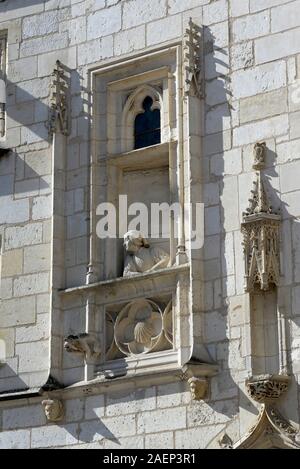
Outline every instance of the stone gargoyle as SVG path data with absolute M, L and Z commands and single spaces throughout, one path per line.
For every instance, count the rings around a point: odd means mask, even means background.
M 97 338 L 94 335 L 86 333 L 81 333 L 77 335 L 70 335 L 64 339 L 64 348 L 67 352 L 72 353 L 84 353 L 87 360 L 94 359 L 99 357 L 101 353 L 101 345 Z
M 160 269 L 166 268 L 169 264 L 170 258 L 168 253 L 159 247 L 150 247 L 149 243 L 139 231 L 131 230 L 124 235 L 125 258 L 123 276 L 130 276 L 139 273 L 151 272 Z

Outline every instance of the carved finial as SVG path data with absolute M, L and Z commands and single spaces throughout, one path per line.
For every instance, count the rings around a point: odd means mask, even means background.
M 62 402 L 58 400 L 46 399 L 48 400 L 43 400 L 42 403 L 47 420 L 53 422 L 61 421 L 63 419 L 64 415 L 64 410 Z
M 243 214 L 244 218 L 250 215 L 265 213 L 272 214 L 272 207 L 269 202 L 260 171 L 257 175 L 257 180 L 253 182 L 253 190 L 251 190 L 251 198 L 249 198 L 249 206 Z
M 69 80 L 66 74 L 65 69 L 59 60 L 56 61 L 56 66 L 52 74 L 51 92 L 50 101 L 49 131 L 50 135 L 52 135 L 58 131 L 60 131 L 64 135 L 69 135 L 69 117 L 68 113 L 69 109 Z
M 265 168 L 266 158 L 266 151 L 267 147 L 265 142 L 260 142 L 262 143 L 256 143 L 254 147 L 254 160 L 253 169 L 258 170 L 264 169 Z
M 201 67 L 201 40 L 200 27 L 193 22 L 192 18 L 190 18 L 183 40 L 183 55 L 185 78 L 184 89 L 185 87 L 185 95 L 195 96 L 199 98 L 203 98 L 202 86 Z

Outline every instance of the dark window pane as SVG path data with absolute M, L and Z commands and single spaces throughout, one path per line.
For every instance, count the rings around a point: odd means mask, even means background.
M 152 111 L 151 108 L 153 101 L 151 97 L 146 97 L 143 103 L 144 113 L 138 115 L 135 120 L 135 127 L 134 131 L 135 141 L 135 149 L 137 149 L 161 143 L 161 134 L 160 125 L 161 121 L 160 114 L 160 110 L 156 109 Z

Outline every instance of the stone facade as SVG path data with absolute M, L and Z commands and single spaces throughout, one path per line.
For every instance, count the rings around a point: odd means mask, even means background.
M 5 82 L 6 94 L 4 131 L 0 135 L 0 237 L 1 241 L 0 366 L 0 448 L 256 448 L 284 447 L 299 448 L 300 310 L 300 231 L 299 227 L 300 163 L 300 0 L 27 0 L 5 0 L 0 3 L 0 47 L 5 47 L 5 65 L 0 59 L 0 79 Z M 178 243 L 172 236 L 161 245 L 170 255 L 169 265 L 157 271 L 122 277 L 121 246 L 96 237 L 96 208 L 99 202 L 113 202 L 125 186 L 130 200 L 147 202 L 146 185 L 155 186 L 156 202 L 204 203 L 204 248 L 189 250 L 190 224 L 180 213 Z M 133 151 L 129 128 L 143 98 L 149 94 L 162 115 L 162 141 L 158 147 Z M 123 320 L 135 322 L 135 345 L 127 346 Z M 150 323 L 133 319 L 141 306 L 143 310 L 151 309 Z M 262 243 L 251 232 L 245 242 L 245 230 L 250 223 L 254 231 L 263 224 Z M 256 144 L 265 142 L 263 166 L 257 165 Z M 267 204 L 256 205 L 245 215 L 249 198 L 267 199 Z M 255 269 L 270 280 L 258 289 Z M 276 224 L 275 235 L 268 238 L 271 220 Z M 252 278 L 251 286 L 245 289 L 245 276 Z M 250 194 L 257 177 L 258 192 Z M 154 332 L 151 321 L 160 326 Z M 251 272 L 252 259 L 258 259 Z

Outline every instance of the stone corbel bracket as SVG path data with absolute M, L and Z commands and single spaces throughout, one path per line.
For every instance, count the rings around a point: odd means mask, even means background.
M 92 334 L 82 333 L 76 335 L 70 335 L 64 339 L 64 348 L 67 352 L 77 354 L 84 354 L 86 361 L 93 361 L 100 357 L 101 351 L 101 345 L 98 339 Z
M 201 28 L 193 22 L 191 17 L 183 39 L 183 51 L 184 77 L 184 86 L 185 96 L 195 96 L 201 99 L 204 97 L 203 88 L 203 81 L 201 71 Z
M 288 390 L 290 382 L 290 377 L 286 375 L 262 375 L 252 377 L 246 380 L 246 386 L 247 392 L 252 399 L 259 403 L 268 404 L 273 403 L 282 397 Z
M 69 135 L 70 131 L 70 121 L 69 114 L 70 108 L 69 85 L 70 79 L 67 74 L 67 70 L 58 59 L 52 75 L 50 102 L 49 131 L 51 137 L 55 132 L 60 132 L 64 135 Z
M 258 288 L 263 291 L 267 291 L 274 286 L 278 286 L 280 274 L 280 229 L 281 217 L 273 209 L 269 202 L 262 175 L 262 171 L 265 167 L 266 149 L 266 144 L 264 143 L 257 143 L 254 148 L 254 162 L 253 167 L 257 172 L 257 177 L 252 191 L 252 195 L 249 200 L 250 204 L 247 210 L 243 214 L 243 221 L 241 227 L 243 235 L 243 243 L 245 263 L 245 292 L 251 292 Z
M 197 401 L 207 399 L 209 394 L 209 376 L 212 376 L 217 373 L 210 373 L 206 375 L 203 372 L 203 365 L 190 363 L 192 364 L 187 364 L 183 366 L 182 380 L 186 381 L 190 387 L 191 395 L 192 399 Z M 211 367 L 211 372 L 213 369 Z

